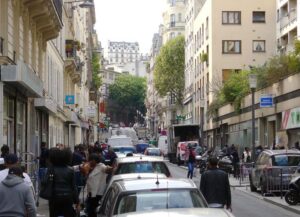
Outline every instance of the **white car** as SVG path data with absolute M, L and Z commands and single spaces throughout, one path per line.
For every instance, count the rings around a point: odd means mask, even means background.
M 156 210 L 188 208 L 208 208 L 207 203 L 194 182 L 188 179 L 156 179 L 132 180 L 125 180 L 113 183 L 108 189 L 104 197 L 102 198 L 100 207 L 98 209 L 98 217 L 106 217 L 119 216 L 123 214 L 133 214 L 136 212 L 150 212 Z
M 136 180 L 153 179 L 157 178 L 160 179 L 167 178 L 165 174 L 155 173 L 131 173 L 129 174 L 125 174 L 115 175 L 111 178 L 109 183 L 107 184 L 106 189 L 110 189 L 108 188 L 114 183 L 120 181 L 127 180 L 125 181 L 132 180 Z
M 234 217 L 234 215 L 226 210 L 222 209 L 200 208 L 181 208 L 179 209 L 169 209 L 157 210 L 153 211 L 129 213 L 118 215 L 115 216 L 120 217 L 151 217 L 155 216 L 164 217 L 201 217 Z

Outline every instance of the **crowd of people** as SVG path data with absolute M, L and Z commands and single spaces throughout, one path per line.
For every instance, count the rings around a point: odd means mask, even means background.
M 41 144 L 40 156 L 38 157 L 39 163 L 39 179 L 41 188 L 47 188 L 49 185 L 49 177 L 53 176 L 53 183 L 51 183 L 51 197 L 47 198 L 49 202 L 49 211 L 50 217 L 56 217 L 60 216 L 69 217 L 77 216 L 81 209 L 85 209 L 89 217 L 96 217 L 96 208 L 104 193 L 106 185 L 110 178 L 113 169 L 112 165 L 117 156 L 112 149 L 103 144 L 96 143 L 92 146 L 87 146 L 82 144 L 76 145 L 73 152 L 68 148 L 61 144 L 57 144 L 55 148 L 48 149 L 46 143 Z M 0 204 L 0 217 L 5 216 L 22 216 L 35 217 L 37 208 L 35 202 L 36 197 L 31 179 L 21 166 L 17 155 L 9 152 L 8 146 L 1 147 L 1 158 L 4 158 L 5 162 L 4 168 L 1 168 L 0 175 L 0 193 L 1 197 Z M 82 192 L 82 200 L 79 199 L 80 192 Z M 10 203 L 13 198 L 16 203 Z M 83 191 L 87 193 L 84 197 Z

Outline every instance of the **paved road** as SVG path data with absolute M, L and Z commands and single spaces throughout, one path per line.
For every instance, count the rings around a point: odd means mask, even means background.
M 264 201 L 260 199 L 247 194 L 239 190 L 232 189 L 232 200 L 233 212 L 236 217 L 299 217 L 299 215 L 288 211 Z M 185 178 L 187 175 L 187 170 L 172 164 L 168 164 L 173 177 L 176 178 Z M 200 176 L 198 170 L 196 175 L 193 179 L 195 183 L 199 186 L 200 182 Z

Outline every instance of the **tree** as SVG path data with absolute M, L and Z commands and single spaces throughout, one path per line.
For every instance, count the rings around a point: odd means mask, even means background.
M 93 89 L 98 90 L 100 87 L 102 83 L 101 77 L 99 75 L 100 69 L 101 67 L 100 62 L 100 58 L 98 54 L 94 53 L 93 52 L 92 61 L 92 81 Z
M 174 96 L 178 104 L 181 104 L 183 99 L 184 83 L 184 56 L 185 58 L 184 51 L 184 46 L 185 42 L 183 36 L 177 36 L 177 37 L 169 41 L 162 47 L 160 52 L 156 59 L 154 69 L 154 85 L 160 96 L 165 96 L 169 94 Z
M 109 98 L 115 102 L 118 106 L 120 110 L 121 113 L 126 109 L 131 112 L 136 112 L 136 110 L 139 110 L 140 112 L 145 113 L 145 107 L 144 103 L 146 94 L 146 79 L 141 77 L 134 76 L 129 74 L 120 74 L 122 75 L 118 76 L 113 84 L 109 86 Z

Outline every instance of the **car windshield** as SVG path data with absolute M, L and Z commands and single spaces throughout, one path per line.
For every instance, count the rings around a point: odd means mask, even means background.
M 154 172 L 165 174 L 168 178 L 170 175 L 169 171 L 165 163 L 161 162 L 148 162 L 142 161 L 144 162 L 138 162 L 122 163 L 118 165 L 118 169 L 116 171 L 115 175 L 119 174 L 136 173 L 156 173 Z
M 137 192 L 123 195 L 118 199 L 117 205 L 115 208 L 114 213 L 115 215 L 120 214 L 139 211 L 148 211 L 160 209 L 177 208 L 199 208 L 206 207 L 206 205 L 203 198 L 202 198 L 197 190 L 182 189 L 174 190 L 167 190 L 165 189 L 159 190 Z
M 275 166 L 298 166 L 300 162 L 300 155 L 287 155 L 283 154 L 281 155 L 276 155 L 272 157 L 272 165 Z
M 152 156 L 160 156 L 161 152 L 160 154 L 160 149 L 147 149 L 147 155 Z
M 114 147 L 113 150 L 114 152 L 123 153 L 134 153 L 135 151 L 136 150 L 132 147 Z

